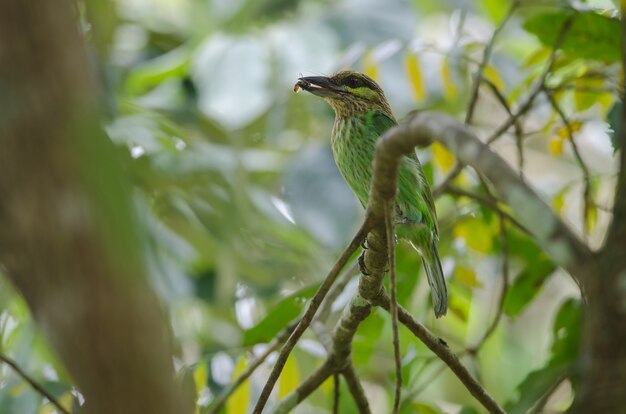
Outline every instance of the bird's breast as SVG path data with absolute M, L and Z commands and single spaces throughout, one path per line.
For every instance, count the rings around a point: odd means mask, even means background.
M 377 136 L 372 135 L 362 123 L 354 119 L 338 119 L 335 123 L 332 134 L 331 141 L 334 158 L 338 168 L 344 178 L 363 206 L 367 204 L 369 190 L 371 182 L 373 166 L 372 166 Z

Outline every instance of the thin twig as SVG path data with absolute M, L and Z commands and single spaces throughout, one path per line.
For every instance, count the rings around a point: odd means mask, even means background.
M 443 341 L 436 337 L 414 318 L 410 313 L 400 306 L 398 306 L 399 318 L 400 322 L 406 326 L 411 332 L 446 364 L 474 397 L 491 413 L 495 413 L 504 414 L 505 412 L 489 394 L 485 388 L 479 383 L 463 365 L 458 358 L 447 346 Z M 388 296 L 381 294 L 378 299 L 377 305 L 389 311 L 390 304 L 390 300 Z
M 519 117 L 517 117 L 513 125 L 515 130 L 515 140 L 518 153 L 518 167 L 520 175 L 520 179 L 524 180 L 524 159 L 523 144 L 524 132 Z M 515 117 L 505 97 L 494 83 L 488 79 L 484 79 L 483 81 L 490 89 L 498 101 L 510 117 Z
M 350 363 L 346 366 L 342 372 L 342 374 L 357 406 L 360 414 L 370 414 L 371 410 L 369 406 L 369 403 L 364 390 L 354 370 L 351 360 Z
M 396 286 L 395 251 L 395 236 L 393 223 L 394 215 L 394 207 L 395 203 L 386 203 L 384 212 L 385 218 L 388 260 L 389 266 L 390 280 L 391 298 L 390 311 L 392 323 L 392 332 L 396 377 L 394 399 L 393 410 L 393 414 L 398 414 L 401 396 L 402 380 L 402 370 L 400 348 L 398 329 L 398 322 Z
M 333 401 L 333 414 L 339 414 L 340 391 L 340 376 L 337 372 L 333 376 L 333 384 L 334 388 Z
M 277 350 L 293 331 L 300 320 L 297 319 L 286 328 L 276 337 L 270 342 L 264 352 L 255 359 L 242 373 L 214 402 L 209 412 L 211 414 L 217 414 L 221 409 L 227 400 L 254 372 L 267 358 L 273 352 Z M 325 298 L 315 319 L 314 323 L 322 323 L 328 318 L 332 304 L 343 290 L 350 279 L 355 273 L 357 266 L 355 263 L 341 275 L 337 282 L 332 287 Z M 331 339 L 323 331 L 315 330 L 323 345 L 329 348 Z
M 323 383 L 328 378 L 334 373 L 336 369 L 333 365 L 333 359 L 329 358 L 300 384 L 299 386 L 286 397 L 280 401 L 274 412 L 276 414 L 285 414 L 289 412 L 305 399 Z
M 501 214 L 499 214 L 499 228 L 502 257 L 502 267 L 501 271 L 502 275 L 502 285 L 499 298 L 497 310 L 493 320 L 480 339 L 475 346 L 468 350 L 471 355 L 476 355 L 476 354 L 491 335 L 495 332 L 503 314 L 505 300 L 509 287 L 510 282 L 509 265 L 509 252 L 508 241 L 506 231 L 506 218 Z
M 432 192 L 434 198 L 437 198 L 447 191 L 447 190 L 452 184 L 454 180 L 463 170 L 465 166 L 461 163 L 457 161 L 457 162 L 451 172 L 443 179 L 441 183 L 434 188 Z
M 548 59 L 544 69 L 539 78 L 535 81 L 527 98 L 514 115 L 510 117 L 497 129 L 492 134 L 486 141 L 487 144 L 491 144 L 506 132 L 510 127 L 514 125 L 518 118 L 528 111 L 531 107 L 536 97 L 540 94 L 544 87 L 547 79 L 552 70 L 557 54 L 558 50 L 563 42 L 573 22 L 573 17 L 571 17 L 566 20 L 561 29 L 550 56 Z
M 411 379 L 409 379 L 409 383 L 411 384 L 417 381 L 424 373 L 427 368 L 434 362 L 440 360 L 434 355 L 424 359 L 425 360 L 421 367 L 413 374 Z M 401 410 L 407 404 L 415 399 L 415 397 L 423 390 L 417 390 L 421 387 L 417 386 L 412 388 L 409 392 L 404 394 L 402 403 L 401 404 Z M 445 369 L 446 365 L 441 364 Z
M 446 364 L 442 364 L 428 379 L 424 381 L 413 390 L 410 394 L 411 399 L 415 399 L 420 394 L 424 391 L 446 370 L 447 366 Z
M 496 39 L 505 26 L 507 22 L 513 14 L 518 5 L 518 1 L 513 1 L 508 11 L 503 20 L 494 31 L 484 50 L 482 59 L 475 75 L 470 99 L 465 119 L 465 124 L 471 124 L 478 98 L 480 87 L 483 80 L 483 74 L 485 69 L 489 62 Z
M 62 413 L 65 414 L 70 414 L 68 410 L 65 409 L 57 399 L 40 384 L 33 378 L 23 370 L 21 368 L 17 363 L 17 362 L 5 355 L 0 352 L 0 361 L 11 367 L 14 372 L 31 386 L 33 389 L 44 397 Z
M 331 312 L 333 304 L 340 294 L 342 293 L 349 282 L 358 272 L 358 265 L 356 260 L 339 278 L 334 284 L 332 288 L 328 293 L 318 311 L 315 321 L 322 322 L 326 322 Z
M 503 29 L 507 22 L 519 4 L 514 0 L 502 22 L 494 31 L 488 43 L 485 48 L 474 79 L 471 96 L 469 101 L 464 123 L 467 125 L 471 124 L 475 108 L 478 101 L 479 92 L 481 83 L 485 80 L 483 76 L 484 71 L 489 62 L 496 39 L 498 35 Z M 465 168 L 462 163 L 457 162 L 454 168 L 439 185 L 434 189 L 433 194 L 435 198 L 442 194 L 446 189 L 461 172 Z
M 307 329 L 314 317 L 316 312 L 333 283 L 351 256 L 359 247 L 367 235 L 370 228 L 370 223 L 367 218 L 348 246 L 343 252 L 312 299 L 305 313 L 292 333 L 281 349 L 280 353 L 253 411 L 254 414 L 261 414 L 268 400 L 272 390 L 280 375 L 289 355 L 304 332 Z
M 587 227 L 586 222 L 590 209 L 593 204 L 593 198 L 591 194 L 591 176 L 589 170 L 580 153 L 577 144 L 574 139 L 574 131 L 571 123 L 554 97 L 551 93 L 544 89 L 546 95 L 552 107 L 558 114 L 566 129 L 573 152 L 575 158 L 583 174 L 584 181 L 583 198 L 582 230 L 584 235 L 587 235 Z
M 447 193 L 454 195 L 466 197 L 473 199 L 488 207 L 495 212 L 504 217 L 514 225 L 527 234 L 531 234 L 526 227 L 522 224 L 514 217 L 510 214 L 501 208 L 498 204 L 499 201 L 486 197 L 481 194 L 460 188 L 455 186 L 448 187 Z
M 300 320 L 297 320 L 284 329 L 281 333 L 272 340 L 262 354 L 257 357 L 239 376 L 231 385 L 227 387 L 215 401 L 211 407 L 209 413 L 211 414 L 215 414 L 219 413 L 230 396 L 246 381 L 267 358 L 272 353 L 276 351 L 287 339 L 291 334 Z
M 550 387 L 539 399 L 534 405 L 527 413 L 530 414 L 537 414 L 545 412 L 544 408 L 549 399 L 558 388 L 571 374 L 568 370 L 565 374 L 558 378 Z

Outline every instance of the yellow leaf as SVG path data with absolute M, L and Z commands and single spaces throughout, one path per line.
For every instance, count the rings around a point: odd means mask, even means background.
M 372 58 L 371 51 L 368 50 L 363 57 L 363 73 L 375 80 L 378 80 L 378 63 Z
M 464 266 L 456 266 L 455 271 L 455 278 L 464 284 L 470 287 L 475 288 L 479 288 L 483 287 L 483 283 L 478 280 L 474 271 Z
M 449 296 L 448 307 L 450 313 L 456 315 L 460 319 L 465 322 L 467 322 L 469 318 L 469 314 L 471 306 L 471 296 L 468 298 L 458 292 L 458 290 L 455 292 L 451 287 Z
M 616 95 L 608 92 L 606 93 L 599 94 L 597 101 L 600 106 L 601 110 L 602 116 L 605 117 L 614 104 L 616 99 Z
M 71 408 L 73 404 L 73 402 L 75 398 L 69 390 L 68 392 L 64 393 L 59 399 L 59 403 L 69 412 L 71 412 Z
M 604 80 L 600 78 L 588 78 L 582 77 L 576 79 L 574 82 L 575 89 L 574 90 L 574 102 L 576 110 L 581 111 L 588 109 L 596 103 L 598 103 L 601 93 L 595 92 L 591 92 L 588 90 L 601 89 L 604 87 Z
M 326 394 L 331 394 L 331 393 L 334 389 L 334 380 L 333 376 L 330 376 L 322 383 L 321 388 Z
M 457 96 L 457 92 L 456 87 L 453 82 L 451 74 L 449 58 L 447 57 L 443 59 L 441 69 L 441 77 L 444 91 L 444 95 L 445 95 L 447 99 L 453 99 Z
M 194 383 L 195 383 L 196 391 L 199 393 L 207 384 L 208 375 L 206 362 L 200 362 L 196 367 L 193 373 Z
M 25 382 L 21 382 L 9 389 L 9 395 L 13 397 L 16 397 L 29 388 Z
M 598 211 L 597 207 L 593 204 L 589 205 L 585 213 L 585 227 L 587 232 L 589 233 L 593 231 L 597 223 L 598 215 Z
M 558 156 L 562 154 L 563 150 L 563 146 L 564 140 L 565 139 L 560 136 L 555 136 L 550 140 L 549 145 L 549 150 L 550 154 L 554 156 Z
M 249 381 L 246 381 L 240 385 L 234 393 L 230 397 L 227 402 L 226 407 L 228 414 L 238 414 L 247 412 L 250 400 L 250 391 L 251 387 Z M 246 357 L 241 357 L 238 361 L 232 376 L 233 380 L 239 377 L 246 367 Z
M 469 218 L 455 225 L 454 230 L 454 235 L 455 237 L 464 239 L 467 246 L 473 250 L 482 253 L 490 253 L 492 250 L 492 232 L 487 224 L 480 220 L 475 218 Z
M 432 144 L 433 157 L 435 162 L 440 169 L 445 173 L 451 170 L 455 163 L 455 159 L 454 155 L 447 150 L 444 146 L 437 142 Z
M 496 68 L 491 65 L 484 67 L 483 76 L 494 84 L 499 91 L 505 90 L 506 85 L 503 79 Z
M 553 111 L 551 115 L 545 125 L 542 127 L 541 132 L 546 133 L 551 130 L 552 126 L 553 126 L 557 119 L 557 113 Z
M 293 390 L 297 387 L 300 381 L 300 377 L 299 372 L 295 358 L 292 354 L 288 359 L 284 367 L 279 381 L 278 388 L 278 395 L 281 400 L 285 397 Z
M 556 130 L 556 134 L 560 137 L 564 139 L 569 139 L 570 137 L 568 128 L 564 125 L 563 125 Z M 582 128 L 584 124 L 580 121 L 570 121 L 570 127 L 572 131 L 572 134 L 579 132 Z
M 426 95 L 426 89 L 423 80 L 423 76 L 421 70 L 420 63 L 416 55 L 412 53 L 408 53 L 405 57 L 405 71 L 407 74 L 415 99 L 419 102 L 425 99 Z
M 566 189 L 562 190 L 554 197 L 552 201 L 552 205 L 556 213 L 559 214 L 561 213 L 564 205 L 565 197 L 567 193 L 567 192 Z
M 552 50 L 548 48 L 542 47 L 537 50 L 533 53 L 530 56 L 526 61 L 525 64 L 527 67 L 542 63 L 546 61 L 549 57 L 552 52 Z
M 411 406 L 412 412 L 416 414 L 436 414 L 439 412 L 438 411 L 431 407 L 427 405 L 422 403 L 414 402 Z

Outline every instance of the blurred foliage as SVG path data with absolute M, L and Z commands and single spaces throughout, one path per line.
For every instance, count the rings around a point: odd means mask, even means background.
M 510 2 L 491 0 L 428 2 L 391 0 L 294 1 L 276 0 L 118 0 L 112 4 L 101 0 L 81 3 L 84 31 L 95 58 L 106 116 L 105 127 L 134 186 L 137 214 L 142 219 L 145 256 L 155 287 L 169 310 L 182 381 L 202 412 L 288 322 L 297 316 L 359 224 L 363 212 L 334 166 L 328 143 L 334 115 L 321 100 L 291 93 L 298 74 L 320 74 L 349 66 L 366 72 L 380 81 L 400 119 L 415 107 L 442 110 L 462 118 L 467 107 L 474 75 L 491 34 L 508 13 Z M 521 5 L 502 30 L 483 74 L 515 109 L 541 74 L 564 20 L 574 18 L 571 32 L 562 45 L 545 83 L 572 122 L 596 183 L 593 208 L 611 199 L 611 178 L 615 173 L 609 126 L 617 131 L 620 46 L 616 1 L 587 1 L 583 11 L 561 0 Z M 555 386 L 564 390 L 546 403 L 551 410 L 563 411 L 571 401 L 572 393 L 563 387 L 578 351 L 579 306 L 577 289 L 524 232 L 509 224 L 505 232 L 512 281 L 503 301 L 504 318 L 476 355 L 464 357 L 491 393 L 512 412 L 525 412 Z M 459 353 L 477 344 L 497 312 L 502 286 L 503 247 L 498 215 L 470 197 L 445 195 L 436 201 L 441 225 L 440 251 L 451 291 L 449 316 L 434 320 L 419 257 L 405 244 L 398 247 L 397 265 L 400 302 Z M 546 101 L 539 99 L 534 110 L 524 118 L 525 178 L 592 243 L 603 236 L 609 214 L 595 208 L 595 219 L 581 218 L 581 175 L 562 121 Z M 0 347 L 68 406 L 80 403 L 79 394 L 37 330 L 21 297 L 0 277 Z M 403 413 L 482 412 L 480 407 L 431 353 L 406 330 L 400 330 L 404 371 Z M 376 412 L 387 412 L 392 397 L 393 370 L 390 322 L 386 314 L 377 311 L 360 326 L 352 349 L 356 368 Z M 6 366 L 0 366 L 0 413 L 50 413 L 48 405 Z M 317 366 L 325 352 L 317 337 L 310 333 L 290 359 L 277 390 L 282 397 Z M 482 87 L 474 123 L 477 133 L 487 136 L 509 116 L 488 89 Z M 419 152 L 429 179 L 438 184 L 454 166 L 455 157 L 439 145 Z M 270 366 L 268 362 L 229 400 L 223 412 L 242 413 L 255 401 Z M 303 404 L 325 413 L 331 406 L 333 389 L 330 381 Z M 465 171 L 453 184 L 485 196 L 487 190 L 473 171 Z M 513 136 L 505 136 L 494 147 L 515 166 L 517 161 Z M 329 330 L 356 286 L 353 280 L 333 306 Z M 340 413 L 357 411 L 343 383 Z

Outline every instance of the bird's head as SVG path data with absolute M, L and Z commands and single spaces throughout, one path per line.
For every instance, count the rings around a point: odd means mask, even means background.
M 338 117 L 348 118 L 371 110 L 379 110 L 394 119 L 391 110 L 383 91 L 377 83 L 367 75 L 358 72 L 350 71 L 341 71 L 329 77 L 319 76 L 303 77 L 299 78 L 294 88 L 296 92 L 301 89 L 321 97 L 329 103 Z

